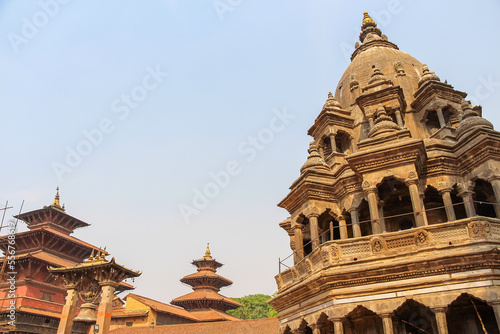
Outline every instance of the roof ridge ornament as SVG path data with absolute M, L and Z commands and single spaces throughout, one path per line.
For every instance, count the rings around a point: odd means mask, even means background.
M 440 82 L 440 78 L 436 75 L 434 71 L 430 71 L 428 65 L 426 64 L 422 64 L 422 75 L 419 81 L 418 86 L 420 87 L 424 82 L 431 81 L 435 81 Z
M 330 170 L 328 166 L 325 162 L 321 157 L 318 151 L 316 142 L 311 140 L 308 151 L 309 155 L 307 160 L 304 164 L 300 169 L 301 173 L 305 172 L 306 169 L 313 169 L 324 170 L 329 171 Z

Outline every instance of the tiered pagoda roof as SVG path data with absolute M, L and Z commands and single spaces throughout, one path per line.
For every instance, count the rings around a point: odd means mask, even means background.
M 171 304 L 181 307 L 195 314 L 200 320 L 205 321 L 238 320 L 224 312 L 240 307 L 242 305 L 218 293 L 222 287 L 231 285 L 233 282 L 226 278 L 216 274 L 216 269 L 224 265 L 212 258 L 209 247 L 207 244 L 206 254 L 200 259 L 195 260 L 191 263 L 198 268 L 196 273 L 182 277 L 181 282 L 190 285 L 194 291 L 173 300 Z

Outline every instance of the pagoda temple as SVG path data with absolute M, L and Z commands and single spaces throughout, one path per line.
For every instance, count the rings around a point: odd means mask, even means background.
M 307 133 L 313 138 L 309 148 L 309 155 L 289 193 L 278 205 L 287 210 L 290 216 L 280 224 L 290 238 L 293 261 L 288 268 L 277 275 L 278 295 L 269 303 L 279 312 L 280 333 L 323 334 L 330 333 L 383 334 L 434 333 L 500 333 L 500 135 L 489 121 L 483 118 L 481 106 L 473 106 L 465 98 L 467 94 L 442 81 L 427 65 L 401 50 L 385 36 L 365 11 L 359 38 L 349 64 Z
M 211 256 L 209 245 L 207 245 L 206 254 L 201 258 L 192 262 L 197 268 L 197 272 L 193 274 L 183 277 L 180 281 L 191 286 L 194 291 L 174 299 L 171 304 L 181 307 L 185 309 L 201 321 L 206 322 L 215 321 L 240 320 L 226 313 L 226 311 L 237 308 L 243 305 L 223 296 L 218 293 L 222 287 L 230 286 L 233 282 L 226 278 L 216 274 L 217 269 L 224 265 L 216 260 Z
M 0 236 L 0 248 L 4 254 L 9 254 L 9 235 L 15 235 L 15 264 L 11 266 L 8 262 L 6 257 L 0 258 L 1 277 L 0 288 L 0 329 L 12 333 L 27 333 L 50 334 L 56 333 L 65 301 L 66 291 L 62 279 L 49 272 L 48 268 L 71 267 L 81 263 L 93 253 L 101 252 L 107 254 L 95 246 L 71 236 L 75 229 L 91 225 L 66 213 L 64 205 L 60 205 L 59 187 L 56 193 L 53 203 L 40 209 L 20 214 L 14 217 L 26 223 L 28 231 L 16 233 L 12 227 L 11 234 Z M 75 323 L 73 327 L 73 333 L 86 333 L 88 325 Z M 15 326 L 10 326 L 9 307 L 13 307 L 15 314 Z M 7 278 L 15 278 L 15 294 L 9 293 L 12 288 Z M 122 283 L 119 289 L 127 290 L 134 288 L 126 283 Z

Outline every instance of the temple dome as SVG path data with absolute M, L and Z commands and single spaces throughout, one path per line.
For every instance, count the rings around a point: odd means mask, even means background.
M 362 45 L 357 43 L 356 48 L 351 57 L 351 62 L 343 74 L 337 86 L 335 93 L 335 98 L 345 109 L 354 103 L 351 92 L 351 80 L 355 77 L 360 89 L 367 86 L 373 74 L 374 68 L 378 69 L 382 73 L 390 80 L 392 80 L 403 73 L 411 88 L 409 92 L 405 91 L 404 92 L 406 98 L 412 97 L 414 92 L 418 89 L 418 84 L 421 78 L 423 66 L 421 62 L 409 54 L 398 49 L 397 45 L 387 40 L 385 35 L 379 35 L 377 31 L 367 31 L 367 29 L 373 29 L 373 26 L 365 27 L 365 17 L 361 35 Z

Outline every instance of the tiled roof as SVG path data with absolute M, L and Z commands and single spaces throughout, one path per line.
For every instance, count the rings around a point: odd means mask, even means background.
M 30 257 L 35 258 L 44 262 L 46 262 L 52 265 L 63 267 L 70 267 L 75 265 L 76 263 L 52 254 L 41 250 L 34 251 L 34 252 L 18 255 L 16 256 L 16 260 L 19 260 Z
M 153 329 L 146 327 L 125 327 L 109 331 L 113 334 L 279 334 L 279 322 L 277 318 L 270 318 L 268 319 L 261 319 L 237 321 L 231 321 L 213 322 L 190 324 L 157 326 Z
M 158 312 L 169 313 L 181 317 L 189 319 L 193 321 L 197 321 L 199 320 L 187 311 L 181 308 L 171 305 L 166 304 L 152 299 L 135 294 L 129 293 L 126 298 L 132 298 L 146 305 L 152 309 Z
M 191 315 L 204 322 L 215 321 L 241 321 L 241 319 L 235 317 L 223 312 L 211 309 L 207 310 L 193 311 L 190 311 Z
M 174 299 L 171 303 L 182 303 L 187 301 L 206 300 L 211 300 L 223 302 L 227 304 L 233 305 L 236 307 L 241 307 L 242 305 L 213 291 L 205 290 L 198 290 L 179 297 Z
M 147 316 L 149 312 L 149 310 L 134 310 L 128 311 L 124 309 L 116 309 L 112 311 L 112 318 L 119 318 L 136 317 Z
M 193 274 L 188 275 L 182 278 L 181 281 L 188 279 L 205 278 L 203 277 L 217 278 L 225 282 L 229 285 L 233 283 L 232 281 L 213 272 L 208 270 L 206 271 L 202 271 L 196 272 Z

